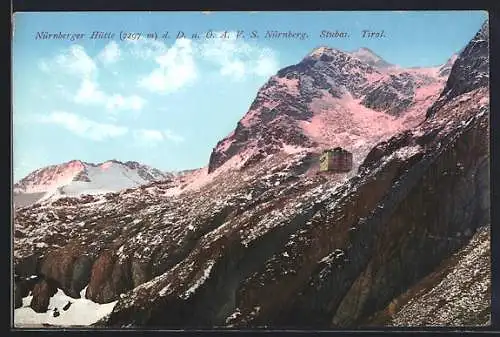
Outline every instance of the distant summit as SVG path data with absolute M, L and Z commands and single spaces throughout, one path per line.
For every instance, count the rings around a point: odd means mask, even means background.
M 135 187 L 152 182 L 167 179 L 173 176 L 159 170 L 137 162 L 129 161 L 124 163 L 114 159 L 105 162 L 96 164 L 75 160 L 60 164 L 48 166 L 34 171 L 14 185 L 14 202 L 17 206 L 22 207 L 38 201 L 60 196 L 76 196 L 84 194 L 95 194 L 119 191 L 123 189 Z
M 387 62 L 382 58 L 374 52 L 368 48 L 364 47 L 362 47 L 348 54 L 374 67 L 379 68 L 388 68 L 393 66 L 393 65 Z

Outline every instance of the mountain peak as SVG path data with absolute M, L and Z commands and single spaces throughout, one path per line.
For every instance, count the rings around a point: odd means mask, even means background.
M 101 163 L 95 165 L 97 165 L 98 166 L 106 164 L 108 165 L 113 163 L 117 164 L 121 164 L 123 165 L 124 163 L 116 159 L 111 159 L 107 160 Z
M 371 54 L 376 56 L 378 55 L 369 48 L 365 47 L 361 47 L 352 52 L 355 53 L 360 53 L 362 52 L 367 53 L 371 53 Z
M 311 57 L 319 57 L 323 55 L 327 55 L 337 53 L 344 53 L 344 52 L 338 49 L 326 46 L 320 46 L 315 48 L 306 56 Z
M 349 53 L 352 56 L 372 66 L 379 68 L 387 68 L 392 66 L 393 65 L 387 62 L 381 57 L 373 51 L 370 49 L 366 47 L 361 47 Z
M 439 75 L 442 76 L 448 77 L 450 73 L 451 69 L 453 65 L 457 59 L 459 54 L 455 53 L 449 58 L 448 59 L 446 63 L 442 65 L 441 66 L 439 69 Z
M 75 159 L 63 164 L 61 165 L 63 165 L 71 167 L 83 167 L 85 163 L 80 160 Z M 56 166 L 58 166 L 57 164 Z
M 360 151 L 364 151 L 370 141 L 379 139 L 404 125 L 401 121 L 395 121 L 394 116 L 405 116 L 412 123 L 422 117 L 431 102 L 431 98 L 438 95 L 444 84 L 444 78 L 436 76 L 435 71 L 412 71 L 389 64 L 371 50 L 365 47 L 349 52 L 325 46 L 319 46 L 306 55 L 299 63 L 282 68 L 261 88 L 244 117 L 238 122 L 234 131 L 216 144 L 210 156 L 208 167 L 208 174 L 229 162 L 226 167 L 250 165 L 280 151 L 292 152 L 307 148 L 314 149 L 321 145 L 350 147 L 360 143 Z M 376 126 L 370 118 L 377 118 L 381 124 Z M 353 127 L 357 132 L 351 134 Z
M 104 193 L 117 191 L 169 178 L 170 174 L 161 172 L 160 170 L 135 162 L 131 161 L 124 163 L 115 159 L 105 161 L 97 164 L 84 162 L 76 159 L 63 163 L 49 166 L 33 171 L 14 185 L 14 192 L 17 194 L 39 194 L 38 199 L 43 196 L 43 198 L 62 195 L 73 196 L 84 194 Z M 19 205 L 24 204 L 24 202 L 14 202 Z

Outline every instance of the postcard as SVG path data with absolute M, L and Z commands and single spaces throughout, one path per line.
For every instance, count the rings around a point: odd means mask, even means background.
M 312 330 L 419 327 L 474 327 L 491 325 L 489 33 L 487 11 L 202 12 L 17 12 L 13 18 L 13 49 L 12 324 L 14 328 L 40 328 L 273 329 Z

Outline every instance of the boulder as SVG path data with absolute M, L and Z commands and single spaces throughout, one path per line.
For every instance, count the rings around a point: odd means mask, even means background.
M 92 261 L 90 257 L 85 255 L 82 255 L 79 246 L 68 245 L 60 249 L 47 254 L 42 263 L 41 268 L 41 272 L 44 277 L 57 281 L 61 289 L 69 296 L 75 298 L 80 298 L 80 292 L 89 282 Z
M 42 313 L 47 311 L 50 302 L 50 298 L 57 292 L 57 288 L 50 282 L 46 281 L 48 280 L 43 279 L 34 286 L 33 293 L 33 297 L 30 306 L 35 312 Z
M 131 273 L 130 262 L 129 260 L 123 261 L 119 261 L 114 253 L 110 251 L 106 251 L 100 255 L 93 265 L 92 268 L 90 280 L 86 293 L 86 297 L 97 303 L 107 303 L 119 298 L 119 294 L 120 294 L 133 288 L 133 282 Z

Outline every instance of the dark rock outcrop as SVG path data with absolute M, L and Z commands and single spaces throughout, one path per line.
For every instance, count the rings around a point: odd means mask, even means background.
M 489 226 L 481 226 L 467 245 L 452 256 L 441 263 L 438 268 L 399 296 L 393 299 L 385 309 L 368 318 L 362 325 L 369 327 L 379 326 L 383 325 L 412 327 L 425 326 L 486 326 L 491 324 L 491 309 L 490 305 L 491 293 L 491 265 L 490 230 Z
M 80 298 L 80 292 L 88 283 L 90 278 L 92 263 L 93 262 L 90 255 L 84 255 L 82 252 L 84 247 L 80 246 L 69 245 L 49 253 L 45 257 L 42 263 L 40 273 L 45 278 L 51 280 L 69 296 L 76 298 Z
M 86 297 L 98 303 L 106 303 L 116 299 L 118 295 L 132 288 L 133 282 L 130 272 L 130 265 L 128 261 L 119 262 L 114 253 L 108 251 L 101 254 L 97 260 L 93 264 L 91 273 L 90 282 L 86 292 Z
M 22 298 L 23 298 L 21 289 L 19 287 L 17 282 L 14 282 L 13 294 L 14 300 L 14 309 L 22 307 L 23 303 Z
M 31 291 L 33 291 L 34 286 L 39 282 L 40 278 L 40 277 L 36 275 L 32 275 L 29 277 L 21 277 L 17 276 L 14 281 L 15 284 L 17 289 L 21 297 L 25 297 L 28 296 Z
M 439 71 L 439 75 L 444 77 L 448 77 L 451 71 L 451 69 L 458 55 L 456 54 L 455 54 L 450 58 L 449 58 L 447 62 L 442 66 L 440 67 Z
M 33 254 L 17 260 L 16 259 L 14 266 L 14 272 L 21 277 L 28 277 L 32 275 L 38 275 L 41 259 L 40 254 Z
M 396 75 L 391 75 L 388 81 L 376 84 L 373 89 L 368 92 L 360 102 L 365 106 L 373 109 L 377 111 L 385 111 L 389 114 L 397 116 L 408 108 L 413 103 L 414 91 L 416 84 L 412 76 L 408 73 L 403 73 Z
M 30 306 L 35 312 L 42 313 L 47 311 L 50 302 L 50 298 L 57 292 L 57 287 L 51 282 L 46 280 L 42 280 L 36 284 L 33 290 L 33 297 Z

